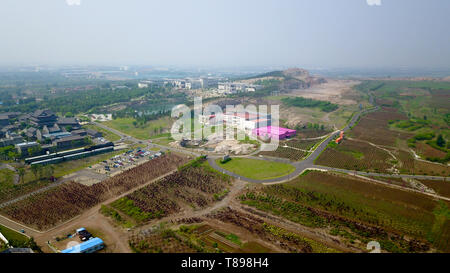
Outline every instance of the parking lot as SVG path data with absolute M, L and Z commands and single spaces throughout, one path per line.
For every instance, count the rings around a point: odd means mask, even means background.
M 146 148 L 126 149 L 125 148 L 124 152 L 109 159 L 77 172 L 72 175 L 70 179 L 76 182 L 81 183 L 85 185 L 92 185 L 100 182 L 109 177 L 111 177 L 155 158 L 162 156 L 163 152 L 157 151 L 152 151 L 150 147 L 144 147 Z

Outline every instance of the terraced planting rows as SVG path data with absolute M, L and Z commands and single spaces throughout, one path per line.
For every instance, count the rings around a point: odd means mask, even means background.
M 384 177 L 368 176 L 367 176 L 368 178 L 373 179 L 379 181 L 387 182 L 388 184 L 400 186 L 402 187 L 416 189 L 409 184 L 409 183 L 401 178 Z
M 262 220 L 248 213 L 241 212 L 230 208 L 225 208 L 211 213 L 206 217 L 219 220 L 225 223 L 232 224 L 245 230 L 265 241 L 278 246 L 279 248 L 283 249 L 283 252 L 298 253 L 329 253 L 338 252 L 338 251 L 321 243 L 292 232 L 290 232 L 282 228 L 266 223 Z
M 285 141 L 281 146 L 285 145 L 299 149 L 305 150 L 309 150 L 317 143 L 321 141 L 319 140 L 303 140 L 296 138 Z
M 401 173 L 410 174 L 432 175 L 439 176 L 450 176 L 450 168 L 446 165 L 435 163 L 418 160 L 416 160 L 411 153 L 402 150 L 394 151 L 392 152 L 396 155 L 400 162 L 399 166 L 399 170 Z
M 301 130 L 297 130 L 297 136 L 300 138 L 315 138 L 323 136 L 331 132 L 332 131 L 325 130 L 307 129 L 299 129 Z
M 265 247 L 254 241 L 248 238 L 241 238 L 237 235 L 223 229 L 218 229 L 213 227 L 206 223 L 199 223 L 201 224 L 182 225 L 178 228 L 173 229 L 169 228 L 162 229 L 158 228 L 150 233 L 146 232 L 143 234 L 134 235 L 130 237 L 130 245 L 135 252 L 142 252 L 149 253 L 153 252 L 172 253 L 184 253 L 188 252 L 213 253 L 269 253 L 274 251 L 272 249 Z
M 199 159 L 194 165 L 192 164 L 160 180 L 134 192 L 112 203 L 111 207 L 131 217 L 138 223 L 143 223 L 156 218 L 161 218 L 188 208 L 203 208 L 224 197 L 228 191 L 227 188 L 231 182 L 231 178 L 223 175 L 211 169 L 206 163 L 205 159 Z
M 274 157 L 285 158 L 294 161 L 298 161 L 304 158 L 307 154 L 307 152 L 294 149 L 287 147 L 280 146 L 274 151 L 268 151 L 260 152 L 259 155 Z
M 434 190 L 434 191 L 442 196 L 444 196 L 450 198 L 450 178 L 448 181 L 444 181 L 426 180 L 419 180 L 421 183 L 430 188 Z
M 320 156 L 315 163 L 326 166 L 353 170 L 392 173 L 395 169 L 404 174 L 418 174 L 425 175 L 446 176 L 450 176 L 450 168 L 443 164 L 439 164 L 415 159 L 410 150 L 397 143 L 404 142 L 406 147 L 406 140 L 414 135 L 389 129 L 388 125 L 391 120 L 404 120 L 407 118 L 398 112 L 395 108 L 383 107 L 382 110 L 368 114 L 362 118 L 348 134 L 342 143 L 338 145 L 331 143 L 327 149 Z M 425 144 L 418 143 L 419 147 L 423 149 Z M 379 146 L 378 148 L 366 142 L 368 142 Z M 349 139 L 349 137 L 360 141 L 353 141 Z M 387 149 L 391 154 L 386 151 Z
M 333 141 L 329 146 L 320 156 L 315 163 L 319 165 L 327 166 L 352 170 L 378 172 L 391 172 L 391 169 L 396 163 L 395 159 L 390 156 L 388 152 L 382 150 L 367 143 L 363 142 L 348 140 L 344 140 L 340 145 L 336 145 Z
M 395 143 L 400 147 L 409 149 L 411 148 L 424 159 L 447 164 L 450 159 L 450 152 L 448 144 L 449 140 L 450 118 L 450 114 L 448 110 L 450 106 L 449 94 L 450 86 L 447 82 L 423 81 L 365 81 L 356 88 L 375 97 L 377 104 L 383 106 L 383 113 L 399 111 L 383 119 L 389 122 L 388 128 L 394 129 L 390 131 L 391 134 L 401 132 L 398 138 L 402 141 Z M 386 142 L 386 145 L 393 146 L 393 142 Z M 403 145 L 406 140 L 408 145 Z M 376 134 L 371 138 L 377 138 Z M 382 134 L 379 138 L 385 138 Z M 365 130 L 361 130 L 362 135 Z
M 34 181 L 23 184 L 13 185 L 9 185 L 6 187 L 2 187 L 0 190 L 0 202 L 2 203 L 13 199 L 26 194 L 33 192 L 42 188 L 50 184 L 52 182 L 48 180 L 37 180 L 39 181 Z
M 42 230 L 48 229 L 60 223 L 70 219 L 88 209 L 108 199 L 119 195 L 148 182 L 187 162 L 186 158 L 174 154 L 170 154 L 156 159 L 152 160 L 92 186 L 88 186 L 73 182 L 66 183 L 45 192 L 33 195 L 23 200 L 19 201 L 1 209 L 0 212 L 8 217 L 32 227 Z
M 396 120 L 405 120 L 408 118 L 406 116 L 398 112 L 396 108 L 383 107 L 380 111 L 373 112 L 363 116 L 357 124 L 351 131 L 350 135 L 354 138 L 367 141 L 379 145 L 391 146 L 395 146 L 396 138 L 405 140 L 412 136 L 412 134 L 395 131 L 388 129 L 389 121 Z
M 448 242 L 450 235 L 448 211 L 448 204 L 439 203 L 431 198 L 415 193 L 389 188 L 339 174 L 316 172 L 307 172 L 306 174 L 286 184 L 252 188 L 239 197 L 243 204 L 284 217 L 290 220 L 309 227 L 327 230 L 330 234 L 341 237 L 350 244 L 364 248 L 366 243 L 372 240 L 380 242 L 383 250 L 390 252 L 419 252 L 428 251 L 435 247 L 443 251 L 449 251 L 450 244 L 439 245 L 438 242 Z M 413 239 L 405 239 L 404 235 L 409 235 Z
M 308 151 L 316 144 L 321 140 L 302 140 L 298 138 L 294 138 L 285 141 L 281 141 L 276 151 L 264 152 L 260 152 L 259 154 L 264 156 L 284 158 L 289 159 L 293 161 L 297 161 L 301 160 L 308 155 Z
M 416 148 L 416 152 L 425 158 L 445 158 L 447 154 L 446 152 L 436 149 L 427 144 L 423 143 L 417 143 L 416 145 L 415 143 Z
M 201 252 L 199 248 L 194 245 L 188 243 L 183 240 L 173 231 L 169 229 L 165 229 L 167 230 L 157 231 L 151 234 L 145 236 L 139 235 L 135 235 L 131 236 L 129 240 L 129 244 L 132 250 L 137 253 L 190 253 Z

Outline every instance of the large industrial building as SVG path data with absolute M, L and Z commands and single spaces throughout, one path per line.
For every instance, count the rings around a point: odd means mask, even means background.
M 97 145 L 91 147 L 68 150 L 54 153 L 43 155 L 27 158 L 25 159 L 25 163 L 32 165 L 37 165 L 35 164 L 44 165 L 53 164 L 87 157 L 95 155 L 114 151 L 114 145 L 112 142 L 108 142 L 108 143 Z

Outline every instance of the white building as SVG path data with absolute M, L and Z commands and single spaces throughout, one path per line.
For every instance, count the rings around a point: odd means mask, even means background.
M 218 88 L 219 92 L 227 94 L 233 94 L 241 92 L 255 92 L 259 86 L 257 85 L 252 85 L 244 83 L 226 82 L 221 82 L 223 83 L 218 83 Z
M 187 82 L 184 80 L 174 80 L 172 83 L 175 88 L 182 89 L 188 89 L 186 88 L 187 86 Z M 190 88 L 190 85 L 189 86 Z
M 138 83 L 138 88 L 148 88 L 149 86 L 149 84 L 147 83 Z
M 215 126 L 221 124 L 225 124 L 230 127 L 236 128 L 250 133 L 254 129 L 271 125 L 271 115 L 264 115 L 256 113 L 248 113 L 250 112 L 242 113 L 234 113 L 229 113 L 214 115 L 199 115 L 199 123 L 209 126 Z

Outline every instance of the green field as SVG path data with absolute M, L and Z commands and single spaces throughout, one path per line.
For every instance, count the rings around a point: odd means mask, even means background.
M 120 140 L 120 136 L 117 135 L 108 130 L 102 128 L 92 124 L 82 126 L 85 127 L 83 128 L 95 130 L 102 133 L 104 138 L 109 141 L 113 141 L 112 142 Z
M 138 125 L 136 126 L 132 123 L 136 120 L 132 118 L 118 118 L 110 121 L 104 122 L 105 125 L 112 128 L 122 132 L 125 134 L 132 136 L 138 139 L 145 140 L 149 139 L 153 136 L 159 135 L 165 131 L 169 129 L 172 123 L 171 119 L 169 117 L 165 117 L 157 120 L 149 121 L 143 126 Z
M 0 231 L 6 238 L 8 240 L 23 241 L 27 241 L 28 239 L 29 238 L 20 233 L 10 229 L 4 226 L 0 225 Z
M 215 162 L 221 167 L 236 174 L 252 179 L 265 180 L 282 177 L 287 175 L 295 171 L 295 167 L 289 164 L 283 163 L 260 160 L 245 158 L 233 158 L 233 159 L 224 164 L 222 164 L 220 159 Z
M 30 240 L 29 239 L 29 238 L 24 235 L 20 233 L 10 229 L 4 226 L 0 225 L 0 233 L 2 233 L 4 237 L 8 240 L 11 245 L 15 247 L 23 247 L 28 245 Z M 6 249 L 7 247 L 4 243 L 4 242 L 0 240 L 0 252 Z

